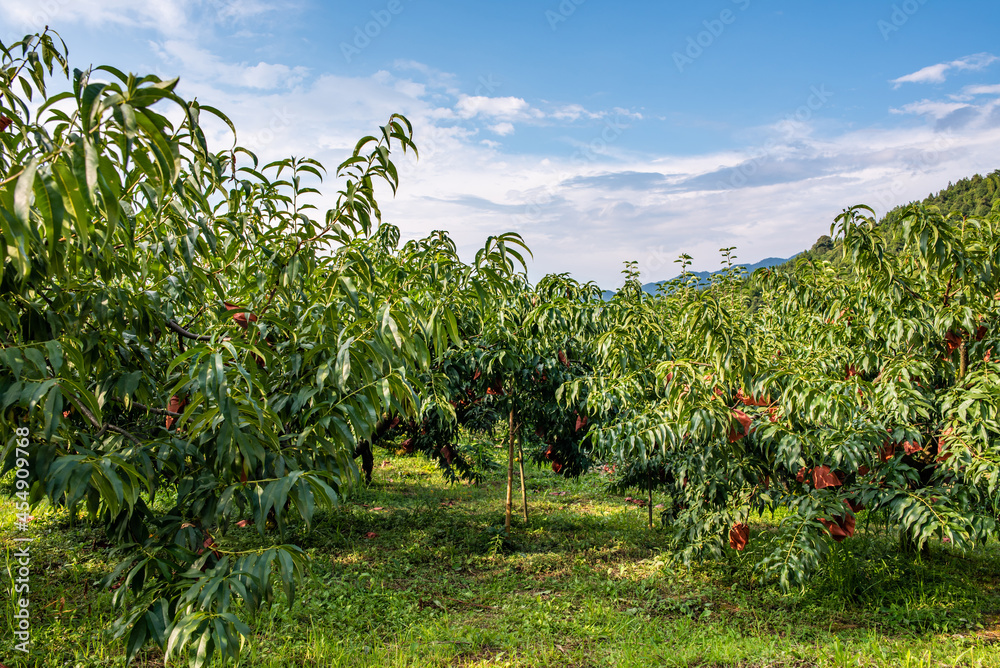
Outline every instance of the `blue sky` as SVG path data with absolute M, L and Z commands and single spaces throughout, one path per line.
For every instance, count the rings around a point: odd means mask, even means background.
M 810 246 L 844 207 L 864 202 L 881 211 L 937 190 L 956 178 L 1000 168 L 1000 47 L 994 33 L 1000 22 L 1000 2 L 951 0 L 864 1 L 723 0 L 661 3 L 594 0 L 431 2 L 426 0 L 300 1 L 160 0 L 154 3 L 117 0 L 0 0 L 0 36 L 5 42 L 48 24 L 64 35 L 75 67 L 107 63 L 129 70 L 182 77 L 182 91 L 231 114 L 241 132 L 240 140 L 267 158 L 310 154 L 333 168 L 359 137 L 374 130 L 396 111 L 414 122 L 421 160 L 401 159 L 402 188 L 394 200 L 384 193 L 384 216 L 412 237 L 447 228 L 468 257 L 488 235 L 513 229 L 523 235 L 535 253 L 531 276 L 564 271 L 607 287 L 617 286 L 623 260 L 638 260 L 647 281 L 671 277 L 679 253 L 694 255 L 694 269 L 714 269 L 722 246 L 735 246 L 742 261 L 788 256 Z M 213 134 L 220 147 L 229 142 L 220 127 Z

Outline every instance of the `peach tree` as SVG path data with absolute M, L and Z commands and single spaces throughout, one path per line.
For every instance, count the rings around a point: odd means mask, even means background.
M 1000 403 L 1000 379 L 996 356 L 1000 290 L 996 270 L 1000 254 L 997 212 L 979 220 L 943 215 L 932 209 L 913 207 L 893 225 L 877 223 L 870 209 L 856 206 L 838 217 L 833 233 L 847 261 L 841 264 L 799 262 L 793 269 L 760 271 L 747 282 L 729 269 L 706 286 L 681 278 L 655 297 L 643 294 L 635 272 L 605 310 L 609 319 L 598 345 L 600 363 L 593 374 L 566 387 L 570 399 L 588 390 L 587 409 L 594 421 L 589 440 L 596 456 L 621 465 L 619 485 L 663 490 L 670 498 L 665 513 L 678 559 L 689 562 L 753 544 L 760 576 L 774 576 L 786 588 L 802 582 L 817 568 L 832 545 L 856 534 L 856 515 L 864 509 L 898 530 L 903 550 L 925 549 L 935 538 L 963 550 L 995 533 L 998 467 L 996 414 Z M 750 534 L 758 513 L 783 509 L 779 530 Z
M 290 602 L 308 564 L 304 550 L 283 540 L 290 517 L 308 529 L 318 508 L 333 505 L 356 478 L 355 450 L 382 430 L 387 416 L 418 420 L 430 410 L 440 377 L 431 364 L 446 348 L 463 345 L 455 313 L 459 299 L 440 300 L 442 276 L 451 273 L 475 291 L 457 257 L 435 241 L 398 247 L 398 230 L 382 225 L 375 185 L 399 186 L 390 151 L 416 151 L 409 122 L 396 114 L 374 136 L 363 137 L 335 173 L 340 187 L 324 212 L 316 184 L 327 176 L 320 163 L 295 157 L 262 165 L 254 154 L 236 146 L 213 152 L 202 124 L 208 116 L 235 129 L 222 111 L 179 96 L 176 80 L 126 74 L 110 66 L 71 71 L 59 37 L 46 31 L 0 49 L 0 281 L 5 297 L 0 303 L 0 429 L 3 435 L 3 471 L 26 467 L 31 477 L 16 484 L 17 501 L 25 511 L 44 498 L 76 515 L 82 510 L 105 530 L 119 557 L 118 567 L 105 579 L 122 614 L 116 625 L 130 660 L 149 642 L 200 667 L 217 654 L 234 660 L 249 629 L 235 602 L 250 615 L 273 598 L 275 576 Z M 246 550 L 225 549 L 220 540 L 237 521 L 256 525 L 263 547 Z M 507 282 L 506 264 L 494 267 L 495 247 L 489 244 L 477 269 L 495 284 Z M 46 81 L 57 71 L 67 76 L 66 91 L 49 94 Z M 30 431 L 30 447 L 19 450 L 14 434 Z
M 750 418 L 732 408 L 734 391 L 751 383 L 756 365 L 753 350 L 755 338 L 747 293 L 741 287 L 741 269 L 732 265 L 731 249 L 725 249 L 727 268 L 706 285 L 687 272 L 652 296 L 643 290 L 635 263 L 627 264 L 625 286 L 600 310 L 601 332 L 595 343 L 595 372 L 566 386 L 561 396 L 572 402 L 586 396 L 586 410 L 594 422 L 587 439 L 594 457 L 615 466 L 614 487 L 621 491 L 634 487 L 646 492 L 651 526 L 653 522 L 652 495 L 656 489 L 668 495 L 664 517 L 673 525 L 675 545 L 685 559 L 723 549 L 722 539 L 737 516 L 733 501 L 755 482 L 748 464 L 745 439 Z
M 800 264 L 792 274 L 767 273 L 759 277 L 769 304 L 760 351 L 762 367 L 751 388 L 753 396 L 768 397 L 774 420 L 761 420 L 752 437 L 767 458 L 759 469 L 772 483 L 760 493 L 767 503 L 794 511 L 783 522 L 765 564 L 790 583 L 811 570 L 830 542 L 849 538 L 855 531 L 855 514 L 863 508 L 882 516 L 888 526 L 897 527 L 903 551 L 925 550 L 936 538 L 963 550 L 995 534 L 998 464 L 996 415 L 1000 402 L 1000 367 L 995 363 L 1000 290 L 996 269 L 1000 254 L 999 218 L 995 212 L 984 218 L 946 217 L 933 208 L 913 206 L 894 225 L 879 224 L 868 207 L 853 207 L 839 216 L 833 230 L 847 261 L 839 271 L 830 264 Z
M 563 385 L 588 374 L 592 366 L 592 340 L 597 330 L 597 318 L 600 290 L 592 283 L 582 284 L 563 274 L 546 276 L 533 286 L 514 292 L 483 316 L 487 320 L 482 335 L 476 341 L 478 367 L 490 380 L 498 408 L 507 418 L 508 456 L 505 528 L 510 529 L 513 504 L 514 462 L 519 461 L 523 517 L 528 522 L 527 496 L 524 481 L 525 443 L 529 445 L 529 454 L 537 464 L 548 464 L 555 473 L 566 476 L 578 476 L 589 468 L 589 460 L 581 445 L 587 431 L 587 419 L 581 399 L 567 400 L 561 396 Z

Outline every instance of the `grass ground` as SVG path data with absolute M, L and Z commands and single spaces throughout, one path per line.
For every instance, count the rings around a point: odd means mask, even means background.
M 384 454 L 371 487 L 354 489 L 344 505 L 318 519 L 313 532 L 290 537 L 312 554 L 312 573 L 291 609 L 280 598 L 254 621 L 241 665 L 264 668 L 294 666 L 917 666 L 1000 666 L 1000 632 L 994 623 L 1000 610 L 1000 546 L 994 543 L 982 551 L 960 555 L 939 544 L 923 559 L 901 555 L 871 530 L 839 546 L 807 588 L 790 594 L 756 584 L 749 567 L 752 556 L 731 551 L 723 561 L 691 570 L 670 567 L 663 530 L 646 528 L 646 510 L 607 493 L 597 473 L 572 482 L 533 468 L 528 471 L 530 522 L 517 521 L 509 537 L 502 532 L 503 479 L 495 474 L 481 486 L 447 485 L 439 471 L 421 459 Z M 9 666 L 122 666 L 125 649 L 105 632 L 114 617 L 109 593 L 94 586 L 111 565 L 102 533 L 83 522 L 71 527 L 65 512 L 42 508 L 35 512 L 33 558 L 33 653 L 27 661 L 12 650 L 10 596 L 4 596 L 5 627 L 0 640 L 0 662 Z M 8 592 L 13 528 L 12 501 L 0 502 L 0 543 L 6 556 L 5 588 Z M 232 530 L 225 541 L 238 547 L 261 540 L 251 528 Z M 162 654 L 152 649 L 141 655 L 141 666 L 163 666 Z

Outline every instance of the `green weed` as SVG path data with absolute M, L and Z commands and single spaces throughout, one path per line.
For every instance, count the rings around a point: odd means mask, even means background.
M 245 643 L 240 665 L 267 668 L 337 666 L 873 666 L 1000 665 L 1000 652 L 990 644 L 1000 606 L 997 585 L 1000 557 L 996 544 L 962 555 L 939 543 L 927 557 L 899 554 L 894 542 L 873 529 L 837 546 L 808 586 L 789 595 L 761 582 L 752 567 L 753 555 L 728 551 L 724 559 L 684 570 L 670 565 L 667 528 L 647 529 L 645 510 L 608 493 L 597 474 L 569 481 L 545 471 L 529 470 L 530 523 L 517 520 L 508 535 L 502 528 L 503 483 L 499 473 L 488 474 L 481 485 L 447 485 L 439 471 L 419 458 L 383 455 L 371 486 L 354 488 L 339 508 L 316 517 L 312 532 L 293 525 L 289 538 L 309 550 L 312 572 L 291 607 L 281 594 L 250 623 L 253 634 Z M 113 563 L 102 533 L 79 518 L 72 524 L 66 511 L 42 507 L 35 511 L 33 564 L 37 565 L 37 591 L 33 589 L 33 656 L 17 657 L 5 636 L 0 661 L 9 666 L 123 666 L 124 647 L 106 632 L 111 620 L 110 593 L 95 586 Z M 225 547 L 247 549 L 262 542 L 255 529 L 233 527 L 220 542 Z M 12 505 L 0 504 L 0 540 L 9 555 L 14 527 Z M 139 666 L 163 666 L 162 652 L 149 648 L 140 657 Z M 778 521 L 767 516 L 753 523 L 756 532 Z M 12 608 L 5 602 L 5 625 L 10 628 Z

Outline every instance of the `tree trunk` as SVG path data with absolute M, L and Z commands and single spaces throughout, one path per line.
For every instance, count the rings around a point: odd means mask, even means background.
M 511 522 L 513 497 L 514 457 L 514 410 L 510 410 L 509 423 L 508 465 L 507 477 L 506 500 L 505 528 L 509 533 Z
M 366 441 L 361 441 L 355 449 L 355 458 L 360 454 L 362 462 L 361 468 L 364 473 L 366 483 L 370 484 L 372 479 L 373 465 L 373 454 L 370 442 Z
M 654 528 L 653 510 L 653 484 L 651 479 L 649 483 L 648 494 L 648 514 L 649 528 L 652 529 Z
M 362 456 L 362 464 L 361 468 L 365 476 L 366 483 L 370 484 L 372 476 L 374 463 L 373 458 L 372 445 L 380 441 L 399 421 L 390 414 L 383 414 L 382 418 L 376 423 L 375 431 L 369 440 L 359 442 L 354 451 L 354 457 Z
M 925 557 L 929 556 L 930 552 L 930 547 L 929 542 L 925 542 L 918 550 L 918 540 L 913 536 L 912 532 L 906 529 L 899 530 L 899 540 L 900 552 L 906 554 L 919 554 Z
M 519 463 L 521 492 L 523 508 L 523 515 L 526 526 L 528 522 L 528 505 L 526 493 L 526 489 L 524 469 L 524 460 L 522 442 L 520 434 L 520 426 L 518 426 L 517 436 Z

